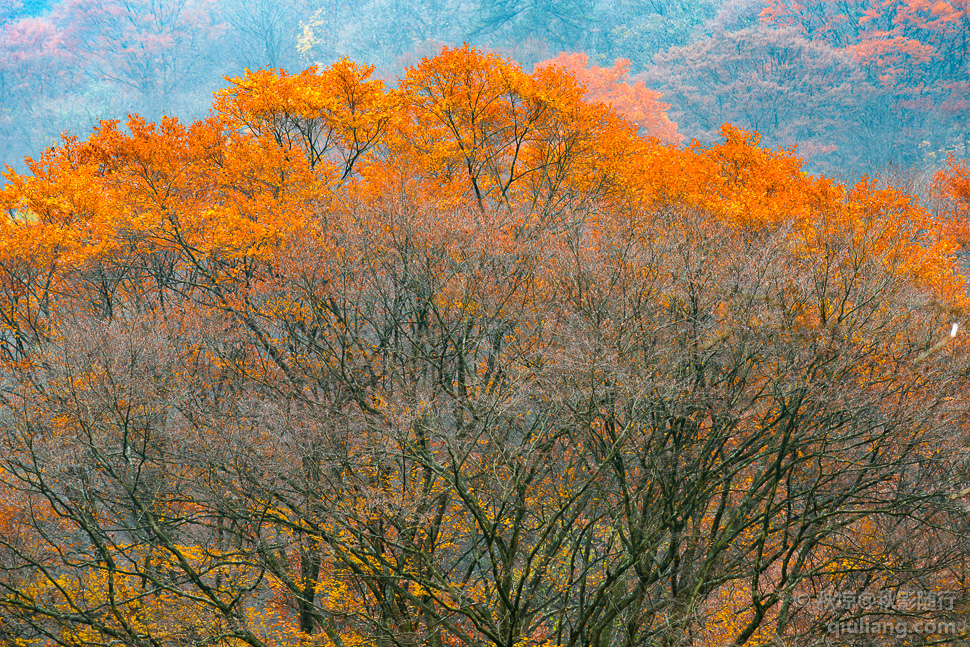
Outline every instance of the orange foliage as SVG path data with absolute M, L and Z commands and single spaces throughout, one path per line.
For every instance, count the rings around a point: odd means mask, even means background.
M 936 173 L 935 178 L 937 191 L 948 204 L 947 210 L 950 221 L 948 225 L 948 233 L 956 239 L 965 249 L 970 247 L 970 167 L 967 160 L 958 160 L 951 155 L 947 161 L 947 166 Z
M 30 164 L 31 176 L 12 173 L 0 199 L 10 216 L 2 223 L 4 255 L 71 269 L 135 245 L 155 245 L 204 255 L 271 258 L 282 241 L 297 235 L 327 238 L 328 228 L 349 226 L 388 229 L 392 222 L 364 224 L 338 205 L 354 200 L 374 203 L 400 191 L 425 204 L 456 207 L 470 199 L 487 213 L 500 206 L 510 216 L 490 238 L 498 246 L 523 227 L 532 227 L 596 200 L 638 211 L 666 206 L 699 208 L 724 223 L 757 230 L 796 224 L 808 254 L 831 228 L 863 229 L 886 217 L 885 243 L 912 257 L 913 270 L 952 300 L 963 292 L 950 255 L 955 245 L 915 204 L 860 183 L 851 193 L 827 180 L 808 177 L 793 153 L 759 148 L 758 137 L 725 125 L 725 143 L 709 147 L 667 148 L 634 136 L 630 126 L 600 104 L 581 101 L 582 89 L 550 63 L 529 76 L 510 62 L 466 48 L 449 49 L 409 70 L 398 91 L 370 79 L 371 70 L 344 60 L 323 71 L 313 68 L 294 76 L 272 71 L 249 72 L 218 95 L 211 118 L 186 126 L 169 117 L 157 125 L 132 116 L 125 134 L 115 122 L 104 122 L 86 142 L 68 140 Z M 577 70 L 594 98 L 613 97 L 640 118 L 651 113 L 667 139 L 676 137 L 653 92 L 624 83 L 625 63 L 608 70 L 585 67 L 585 55 L 561 56 L 552 62 Z

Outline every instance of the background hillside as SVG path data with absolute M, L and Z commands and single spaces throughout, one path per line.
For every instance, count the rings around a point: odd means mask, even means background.
M 22 170 L 22 159 L 56 143 L 61 131 L 85 136 L 100 119 L 119 118 L 131 111 L 156 121 L 163 113 L 185 119 L 205 115 L 214 92 L 245 69 L 282 68 L 294 72 L 315 63 L 326 66 L 344 56 L 377 67 L 377 75 L 390 80 L 425 56 L 439 53 L 442 46 L 468 43 L 516 59 L 525 69 L 563 53 L 584 53 L 590 64 L 611 69 L 618 59 L 628 59 L 627 75 L 660 94 L 685 141 L 715 142 L 723 122 L 761 133 L 766 146 L 797 147 L 811 170 L 844 179 L 934 165 L 951 153 L 964 158 L 970 129 L 967 120 L 968 63 L 967 32 L 970 17 L 965 3 L 906 0 L 815 0 L 801 4 L 777 0 L 552 1 L 544 0 L 406 1 L 398 0 L 284 0 L 277 2 L 186 0 L 2 0 L 0 10 L 0 160 Z

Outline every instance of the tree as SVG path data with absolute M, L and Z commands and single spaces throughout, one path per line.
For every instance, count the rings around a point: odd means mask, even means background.
M 30 175 L 8 174 L 0 251 L 3 393 L 0 423 L 0 493 L 29 515 L 12 515 L 0 537 L 0 618 L 21 639 L 47 637 L 67 645 L 114 641 L 132 644 L 622 645 L 739 644 L 819 638 L 832 617 L 793 604 L 794 595 L 872 592 L 928 583 L 961 595 L 958 492 L 967 475 L 946 444 L 966 439 L 966 337 L 942 337 L 967 309 L 953 235 L 909 197 L 865 182 L 850 190 L 805 174 L 795 156 L 758 147 L 756 136 L 726 126 L 723 143 L 679 149 L 648 140 L 604 105 L 586 103 L 576 81 L 552 66 L 527 74 L 506 60 L 463 47 L 423 60 L 392 90 L 350 61 L 292 76 L 280 71 L 249 72 L 219 94 L 211 117 L 187 126 L 172 119 L 103 124 L 87 141 L 68 140 L 31 163 Z
M 4 24 L 17 16 L 23 7 L 22 3 L 17 0 L 4 0 L 0 5 L 0 24 Z
M 238 69 L 283 68 L 292 68 L 299 63 L 298 38 L 302 30 L 302 23 L 311 12 L 309 3 L 297 2 L 253 4 L 239 1 L 220 3 L 220 15 L 228 23 L 233 35 L 233 51 Z
M 48 129 L 50 122 L 62 124 L 77 122 L 77 117 L 64 99 L 77 93 L 78 79 L 75 69 L 77 60 L 65 45 L 65 34 L 49 19 L 25 18 L 1 25 L 0 52 L 0 131 L 5 159 L 11 160 L 55 143 L 57 134 Z
M 960 111 L 953 109 L 962 99 L 968 81 L 966 35 L 970 22 L 967 5 L 963 2 L 919 2 L 912 0 L 895 0 L 888 2 L 872 2 L 864 0 L 812 2 L 803 5 L 780 0 L 768 0 L 762 14 L 763 20 L 775 25 L 793 26 L 808 38 L 823 41 L 852 54 L 862 65 L 872 82 L 881 86 L 897 117 L 901 129 L 911 130 L 907 144 L 910 154 L 925 140 L 936 150 L 947 150 L 958 144 L 966 148 L 968 126 Z
M 719 14 L 724 3 L 705 0 L 701 2 L 667 1 L 623 1 L 595 3 L 592 13 L 595 21 L 591 37 L 582 46 L 592 58 L 594 63 L 602 64 L 620 58 L 630 59 L 633 70 L 637 72 L 650 65 L 655 55 L 674 47 L 685 46 L 707 34 L 707 23 Z
M 686 135 L 707 143 L 715 140 L 722 123 L 734 123 L 762 134 L 771 145 L 787 147 L 797 146 L 809 162 L 836 175 L 848 168 L 865 168 L 883 161 L 877 157 L 891 149 L 887 128 L 883 127 L 884 113 L 878 108 L 879 98 L 849 55 L 822 43 L 806 40 L 795 31 L 754 27 L 735 32 L 721 31 L 704 40 L 682 48 L 674 48 L 656 58 L 644 78 L 657 87 L 672 105 L 671 114 Z
M 654 137 L 666 143 L 679 144 L 683 138 L 676 133 L 676 124 L 670 121 L 665 112 L 670 107 L 659 101 L 661 95 L 645 87 L 642 81 L 637 81 L 631 84 L 627 78 L 630 64 L 628 60 L 617 60 L 611 69 L 588 65 L 589 61 L 587 55 L 582 53 L 570 54 L 563 53 L 554 58 L 537 64 L 559 66 L 571 73 L 586 89 L 585 100 L 595 102 L 601 102 L 610 106 L 619 114 L 639 127 L 646 136 Z
M 970 171 L 965 160 L 958 160 L 952 156 L 948 158 L 946 167 L 938 171 L 934 176 L 936 197 L 942 202 L 941 215 L 949 221 L 947 226 L 951 228 L 951 233 L 961 245 L 965 264 L 967 251 L 970 244 L 970 222 L 967 217 L 970 213 Z
M 174 2 L 143 0 L 120 2 L 113 0 L 97 0 L 93 2 L 70 1 L 61 6 L 59 19 L 64 25 L 72 50 L 85 53 L 86 72 L 95 80 L 108 82 L 125 94 L 134 97 L 135 104 L 154 120 L 162 115 L 163 102 L 168 102 L 167 109 L 172 110 L 172 96 L 179 95 L 189 97 L 200 80 L 207 81 L 213 77 L 209 49 L 222 33 L 222 27 L 212 21 L 211 5 L 204 0 L 178 0 Z
M 493 43 L 507 41 L 515 42 L 530 36 L 537 36 L 551 42 L 557 49 L 572 49 L 582 42 L 587 31 L 594 23 L 594 18 L 590 15 L 588 6 L 574 0 L 563 2 L 553 2 L 546 0 L 481 0 L 477 13 L 478 19 L 468 36 L 470 40 L 485 40 Z

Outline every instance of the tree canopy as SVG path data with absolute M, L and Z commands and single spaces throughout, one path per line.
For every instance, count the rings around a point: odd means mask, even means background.
M 966 480 L 968 343 L 951 326 L 966 319 L 968 300 L 958 227 L 928 212 L 912 197 L 866 180 L 851 188 L 806 174 L 792 151 L 764 149 L 755 134 L 724 125 L 720 144 L 679 148 L 642 131 L 559 66 L 541 66 L 529 75 L 509 61 L 465 46 L 422 60 L 392 89 L 349 60 L 291 75 L 275 69 L 247 72 L 217 94 L 210 117 L 187 125 L 176 120 L 105 122 L 85 141 L 68 138 L 17 173 L 7 170 L 0 227 L 0 641 L 21 645 L 45 639 L 61 645 L 598 645 L 737 645 L 820 637 L 833 621 L 915 618 L 952 622 L 966 610 Z M 808 604 L 803 601 L 918 589 L 954 593 L 950 610 Z M 949 637 L 945 624 L 919 641 Z

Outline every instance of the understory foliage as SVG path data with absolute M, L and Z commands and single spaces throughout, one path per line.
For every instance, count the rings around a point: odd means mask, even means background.
M 817 644 L 833 620 L 960 617 L 966 610 L 968 344 L 950 325 L 965 320 L 968 296 L 959 263 L 960 239 L 906 195 L 865 181 L 850 189 L 805 174 L 793 154 L 759 148 L 757 136 L 725 125 L 721 144 L 675 148 L 645 137 L 556 66 L 526 74 L 507 61 L 463 47 L 420 62 L 392 90 L 350 61 L 293 75 L 268 70 L 247 73 L 217 95 L 211 117 L 197 123 L 106 122 L 86 141 L 68 140 L 30 164 L 30 174 L 7 173 L 0 237 L 0 642 L 19 645 L 495 645 L 640 645 Z M 918 591 L 953 593 L 953 610 L 804 603 L 840 596 Z M 950 639 L 925 632 L 908 642 Z

